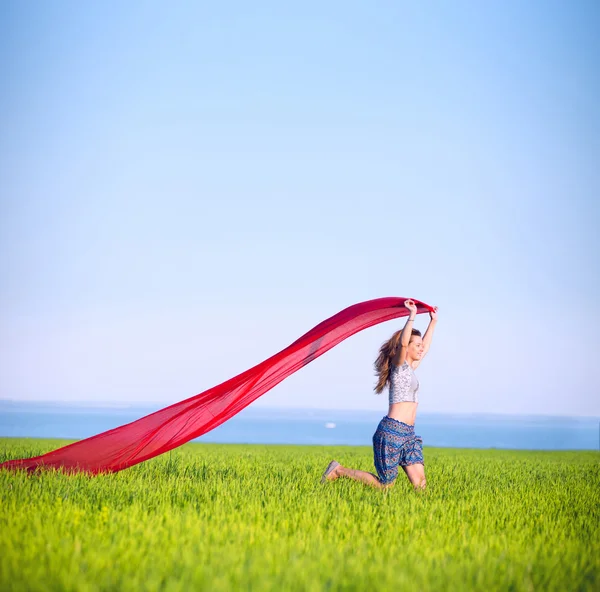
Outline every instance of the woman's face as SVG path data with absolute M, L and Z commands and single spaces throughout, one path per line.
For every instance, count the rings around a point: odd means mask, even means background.
M 409 344 L 408 349 L 408 355 L 411 359 L 415 360 L 419 360 L 423 357 L 424 349 L 422 338 L 419 336 L 413 336 Z

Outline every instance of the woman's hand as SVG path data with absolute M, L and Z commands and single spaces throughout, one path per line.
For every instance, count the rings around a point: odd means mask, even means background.
M 429 311 L 431 321 L 437 321 L 437 315 L 438 307 L 436 306 L 432 309 L 434 310 Z
M 409 309 L 410 313 L 416 315 L 417 311 L 417 307 L 413 300 L 412 299 L 409 299 L 405 300 L 404 305 Z

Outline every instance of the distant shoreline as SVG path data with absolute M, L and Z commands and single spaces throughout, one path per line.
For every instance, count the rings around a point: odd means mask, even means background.
M 279 448 L 328 449 L 332 448 L 363 449 L 370 453 L 373 447 L 368 444 L 300 444 L 243 442 L 217 442 L 192 440 L 168 452 L 161 454 L 157 458 L 166 456 L 170 453 L 174 453 L 183 446 L 192 445 L 206 446 L 211 448 L 226 447 L 255 447 L 263 449 L 268 448 Z M 454 451 L 469 453 L 488 453 L 492 452 L 515 454 L 581 454 L 600 455 L 600 450 L 586 449 L 527 449 L 455 447 L 431 446 L 424 444 L 423 448 L 431 452 L 440 451 L 447 453 Z M 16 441 L 21 440 L 31 443 L 40 443 L 53 442 L 60 443 L 58 447 L 79 441 L 79 439 L 56 437 L 49 438 L 29 437 L 20 437 L 0 436 L 0 448 L 5 440 L 9 446 Z M 48 451 L 55 449 L 51 447 Z
M 449 414 L 424 412 L 418 416 L 416 431 L 423 439 L 425 447 L 468 449 L 573 450 L 598 450 L 600 446 L 600 422 L 594 417 L 576 417 L 482 414 Z M 385 412 L 373 410 L 272 409 L 248 407 L 219 426 L 194 440 L 198 442 L 293 445 L 322 445 L 371 446 L 374 431 Z M 75 406 L 60 404 L 7 403 L 0 400 L 0 437 L 81 440 L 141 419 L 158 410 L 138 407 L 107 407 Z
M 29 409 L 43 409 L 48 411 L 56 409 L 64 410 L 69 409 L 87 411 L 97 410 L 132 411 L 149 414 L 176 403 L 160 402 L 142 405 L 130 402 L 62 401 L 58 400 L 46 401 L 6 399 L 0 398 L 0 411 L 9 412 L 18 409 L 25 412 Z M 278 415 L 290 415 L 307 417 L 328 416 L 332 414 L 359 414 L 380 417 L 386 413 L 385 405 L 380 409 L 365 408 L 361 409 L 350 409 L 295 407 L 273 407 L 250 405 L 241 411 L 238 415 L 265 414 L 271 417 Z M 600 415 L 525 413 L 467 412 L 425 411 L 419 411 L 419 418 L 487 418 L 510 419 L 530 419 L 535 418 L 553 420 L 563 419 L 568 420 L 588 420 L 600 423 Z

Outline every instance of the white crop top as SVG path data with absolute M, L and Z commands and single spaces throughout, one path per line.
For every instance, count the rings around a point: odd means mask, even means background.
M 390 373 L 389 382 L 389 404 L 403 402 L 413 402 L 418 403 L 418 398 L 419 382 L 411 366 L 406 361 L 400 366 L 392 365 L 392 369 Z

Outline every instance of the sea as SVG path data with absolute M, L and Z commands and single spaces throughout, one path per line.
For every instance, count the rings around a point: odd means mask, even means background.
M 425 446 L 466 448 L 542 450 L 600 450 L 600 417 L 569 417 L 534 415 L 458 414 L 421 413 L 418 418 L 415 432 L 423 438 Z M 384 413 L 370 410 L 276 409 L 250 406 L 220 426 L 195 440 L 199 442 L 226 443 L 317 445 L 371 445 L 373 432 Z M 67 403 L 27 402 L 0 400 L 0 437 L 17 437 L 82 439 L 133 421 L 161 408 L 162 406 L 146 407 L 115 404 L 102 406 Z

